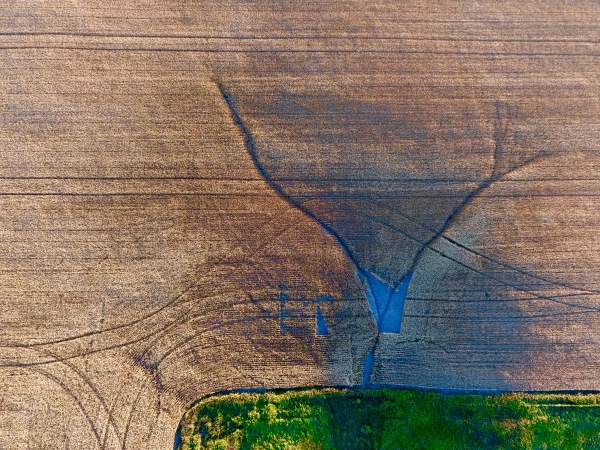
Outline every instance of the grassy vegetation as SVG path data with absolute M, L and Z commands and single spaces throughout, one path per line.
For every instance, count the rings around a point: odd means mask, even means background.
M 457 394 L 452 395 L 412 390 L 357 390 L 311 389 L 302 391 L 272 392 L 261 394 L 232 394 L 209 397 L 199 402 L 186 416 L 182 430 L 182 450 L 216 449 L 305 450 L 328 449 L 470 449 L 474 448 L 523 449 L 563 449 L 600 448 L 600 395 L 518 394 L 506 394 L 493 396 Z

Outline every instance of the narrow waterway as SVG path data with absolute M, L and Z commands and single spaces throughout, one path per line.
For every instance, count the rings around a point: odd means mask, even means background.
M 378 335 L 382 333 L 400 333 L 402 321 L 404 306 L 408 289 L 412 276 L 412 272 L 410 272 L 395 286 L 391 286 L 375 275 L 366 271 L 358 270 L 357 273 L 365 287 L 367 299 L 377 327 Z M 373 347 L 365 358 L 363 365 L 363 375 L 362 386 L 365 387 L 368 385 L 374 363 L 376 347 L 379 339 L 377 338 Z

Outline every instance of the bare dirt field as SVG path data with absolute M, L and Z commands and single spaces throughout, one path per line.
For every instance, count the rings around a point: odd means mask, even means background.
M 597 1 L 410 1 L 406 2 L 210 1 L 0 1 L 0 449 L 171 449 L 178 422 L 189 404 L 203 395 L 227 389 L 319 385 L 394 384 L 448 389 L 527 390 L 600 389 L 600 70 L 600 6 Z

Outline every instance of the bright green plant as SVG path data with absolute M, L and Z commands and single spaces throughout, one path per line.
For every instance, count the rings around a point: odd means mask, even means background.
M 182 450 L 218 449 L 265 450 L 343 450 L 452 449 L 595 449 L 600 448 L 600 395 L 532 394 L 474 395 L 447 395 L 439 393 L 403 389 L 359 390 L 309 389 L 259 394 L 234 394 L 210 397 L 198 403 L 189 416 L 193 422 L 182 428 L 192 431 L 193 435 L 183 437 Z

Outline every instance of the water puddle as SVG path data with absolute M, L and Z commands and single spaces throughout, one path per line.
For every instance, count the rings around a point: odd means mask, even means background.
M 392 287 L 375 275 L 366 271 L 358 271 L 358 275 L 361 280 L 366 285 L 366 295 L 379 332 L 382 333 L 399 333 L 401 328 L 404 305 L 412 273 L 408 273 L 396 287 Z
M 366 271 L 358 270 L 358 277 L 365 286 L 367 299 L 379 333 L 400 333 L 402 322 L 404 306 L 408 289 L 412 275 L 412 271 L 405 275 L 399 284 L 394 287 L 388 284 L 374 274 Z M 374 356 L 378 339 L 371 350 L 364 359 L 363 368 L 363 375 L 362 386 L 367 388 L 371 374 L 374 361 Z
M 367 355 L 364 360 L 364 362 L 362 386 L 365 387 L 368 385 L 370 377 L 372 371 L 372 367 L 374 363 L 374 356 L 375 348 L 373 348 Z
M 317 305 L 316 316 L 316 334 L 321 336 L 328 335 L 329 333 L 323 314 L 321 310 L 320 306 Z

